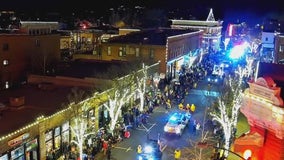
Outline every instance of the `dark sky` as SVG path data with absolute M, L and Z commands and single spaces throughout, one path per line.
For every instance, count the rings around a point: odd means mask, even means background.
M 136 5 L 146 6 L 146 8 L 174 9 L 185 10 L 191 10 L 194 15 L 195 16 L 201 12 L 206 12 L 201 14 L 207 14 L 209 8 L 213 8 L 214 14 L 216 19 L 228 19 L 233 17 L 236 19 L 247 19 L 254 20 L 254 17 L 263 18 L 268 15 L 276 14 L 283 17 L 284 6 L 280 4 L 282 0 L 215 0 L 105 0 L 101 1 L 95 0 L 48 0 L 44 1 L 40 0 L 0 0 L 0 10 L 15 10 L 28 11 L 60 11 L 62 12 L 66 10 L 70 11 L 77 10 L 83 10 L 87 9 L 96 11 L 94 13 L 102 14 L 106 11 L 111 7 L 115 7 L 122 4 L 125 6 L 132 7 Z

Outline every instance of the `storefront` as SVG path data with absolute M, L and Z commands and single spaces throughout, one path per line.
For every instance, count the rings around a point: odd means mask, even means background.
M 65 144 L 70 142 L 70 135 L 69 122 L 65 122 L 62 126 L 59 126 L 54 128 L 50 130 L 45 133 L 45 139 L 46 151 L 47 159 L 56 159 L 62 155 L 63 154 L 62 151 L 63 143 Z
M 0 156 L 0 160 L 38 160 L 39 158 L 39 148 L 38 137 L 32 138 L 30 138 L 30 134 L 29 133 L 25 133 L 7 142 L 10 147 L 14 147 L 9 151 L 8 151 Z
M 38 142 L 38 138 L 36 138 L 30 141 L 25 144 L 25 152 L 26 160 L 37 160 L 39 159 L 38 150 L 38 146 L 39 146 Z

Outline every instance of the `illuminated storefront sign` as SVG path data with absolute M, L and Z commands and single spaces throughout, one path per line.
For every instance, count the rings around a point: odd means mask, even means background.
M 26 134 L 23 134 L 14 139 L 10 140 L 8 143 L 9 146 L 14 146 L 20 144 L 29 137 L 29 133 L 24 133 Z

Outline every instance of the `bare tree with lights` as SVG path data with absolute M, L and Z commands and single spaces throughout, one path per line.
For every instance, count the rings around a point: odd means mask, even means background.
M 240 67 L 236 70 L 236 74 L 232 77 L 228 77 L 227 82 L 225 87 L 225 91 L 217 100 L 210 113 L 211 117 L 212 115 L 212 120 L 217 122 L 220 124 L 223 131 L 224 137 L 224 142 L 223 146 L 225 150 L 224 155 L 226 157 L 227 157 L 229 152 L 227 151 L 230 149 L 231 141 L 233 140 L 233 136 L 235 136 L 239 112 L 241 105 L 241 99 L 243 88 L 243 81 L 245 73 L 245 69 Z
M 85 144 L 86 139 L 91 135 L 95 135 L 96 133 L 93 129 L 93 128 L 89 126 L 88 116 L 88 112 L 89 105 L 87 102 L 82 100 L 86 98 L 86 95 L 84 91 L 77 88 L 73 88 L 71 92 L 72 93 L 68 95 L 68 98 L 70 102 L 69 107 L 71 107 L 71 108 L 73 115 L 73 119 L 72 123 L 70 127 L 73 137 L 71 141 L 71 143 L 73 143 L 77 146 L 79 154 L 80 159 L 83 159 L 83 148 Z
M 105 108 L 106 108 L 109 113 L 110 120 L 109 127 L 109 132 L 113 134 L 113 132 L 118 121 L 121 116 L 121 110 L 124 105 L 127 104 L 134 94 L 131 89 L 133 85 L 133 77 L 131 76 L 128 76 L 115 80 L 113 89 L 109 92 L 111 93 L 107 95 L 108 97 L 108 99 L 106 103 L 104 103 Z
M 138 92 L 140 100 L 140 104 L 139 111 L 143 111 L 144 109 L 145 96 L 146 90 L 146 83 L 148 76 L 148 66 L 146 66 L 143 64 L 141 72 L 138 71 L 134 76 L 135 85 L 136 87 L 136 91 Z M 141 73 L 143 74 L 138 74 Z

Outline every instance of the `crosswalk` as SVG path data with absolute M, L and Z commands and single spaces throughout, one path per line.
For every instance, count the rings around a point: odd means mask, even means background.
M 189 94 L 200 95 L 209 96 L 213 97 L 217 97 L 221 94 L 220 93 L 215 91 L 201 90 L 197 89 L 194 89 L 190 90 Z

